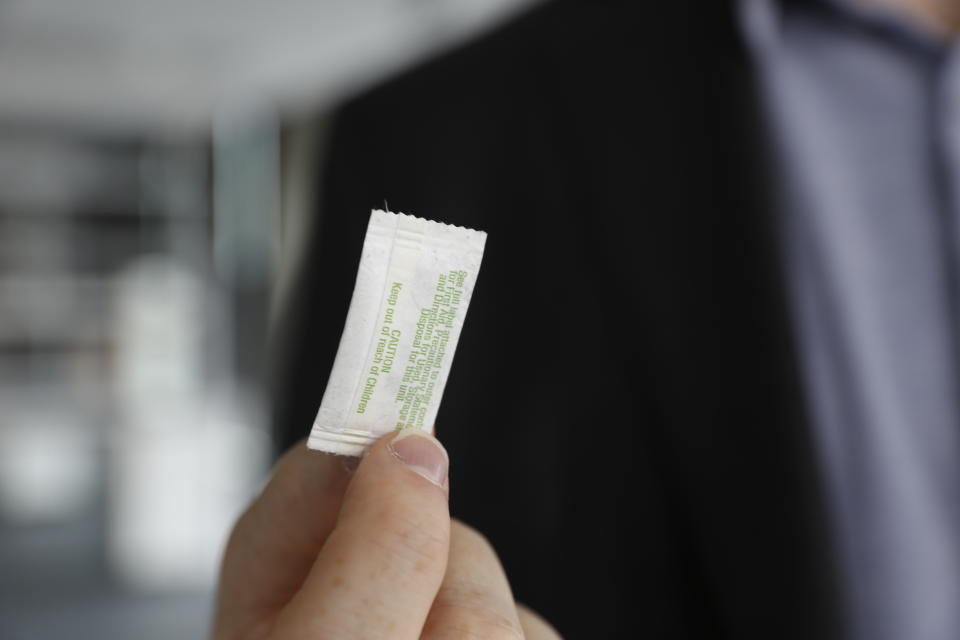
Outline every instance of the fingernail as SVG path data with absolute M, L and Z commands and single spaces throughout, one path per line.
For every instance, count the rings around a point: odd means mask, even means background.
M 447 453 L 437 440 L 425 432 L 415 428 L 409 428 L 399 431 L 390 443 L 389 447 L 394 456 L 403 462 L 414 471 L 442 488 L 447 476 L 449 463 Z

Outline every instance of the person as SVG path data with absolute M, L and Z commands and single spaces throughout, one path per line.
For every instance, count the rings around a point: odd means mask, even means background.
M 230 538 L 224 558 L 213 635 L 216 640 L 268 638 L 278 640 L 312 638 L 389 640 L 559 640 L 560 636 L 531 610 L 516 605 L 504 572 L 492 547 L 478 532 L 450 518 L 447 507 L 449 458 L 439 441 L 424 432 L 411 429 L 386 435 L 374 444 L 352 473 L 342 458 L 309 450 L 301 443 L 284 456 L 261 494 L 241 517 Z
M 948 0 L 759 0 L 657 3 L 568 1 L 543 4 L 494 32 L 354 97 L 339 108 L 330 130 L 315 222 L 284 320 L 274 405 L 277 434 L 289 445 L 309 430 L 333 358 L 352 289 L 347 273 L 357 262 L 369 209 L 383 207 L 489 232 L 486 254 L 437 422 L 437 431 L 458 467 L 450 509 L 493 541 L 518 598 L 536 607 L 568 638 L 946 640 L 960 638 L 960 333 L 960 262 L 958 212 L 958 3 Z

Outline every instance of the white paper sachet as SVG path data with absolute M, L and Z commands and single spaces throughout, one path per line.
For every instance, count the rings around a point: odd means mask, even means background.
M 394 429 L 417 428 L 431 432 L 479 269 L 486 239 L 486 233 L 376 209 L 369 221 L 352 299 L 333 368 L 307 444 L 310 448 L 345 455 L 359 455 L 380 436 Z

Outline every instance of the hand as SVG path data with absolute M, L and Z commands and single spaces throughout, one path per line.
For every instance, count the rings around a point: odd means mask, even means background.
M 505 574 L 493 549 L 479 533 L 448 516 L 447 454 L 435 439 L 421 432 L 408 430 L 386 436 L 373 445 L 352 475 L 341 458 L 318 453 L 298 444 L 281 459 L 265 489 L 238 521 L 231 536 L 223 562 L 213 636 L 217 640 L 294 639 L 351 640 L 560 640 L 560 636 L 538 616 L 515 604 Z

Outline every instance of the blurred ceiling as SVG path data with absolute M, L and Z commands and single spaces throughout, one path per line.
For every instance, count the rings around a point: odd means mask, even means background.
M 290 111 L 317 108 L 425 56 L 461 40 L 536 2 L 532 0 L 76 0 L 0 0 L 0 122 L 10 124 L 60 125 L 114 132 L 176 135 L 207 130 L 215 117 L 264 109 Z

